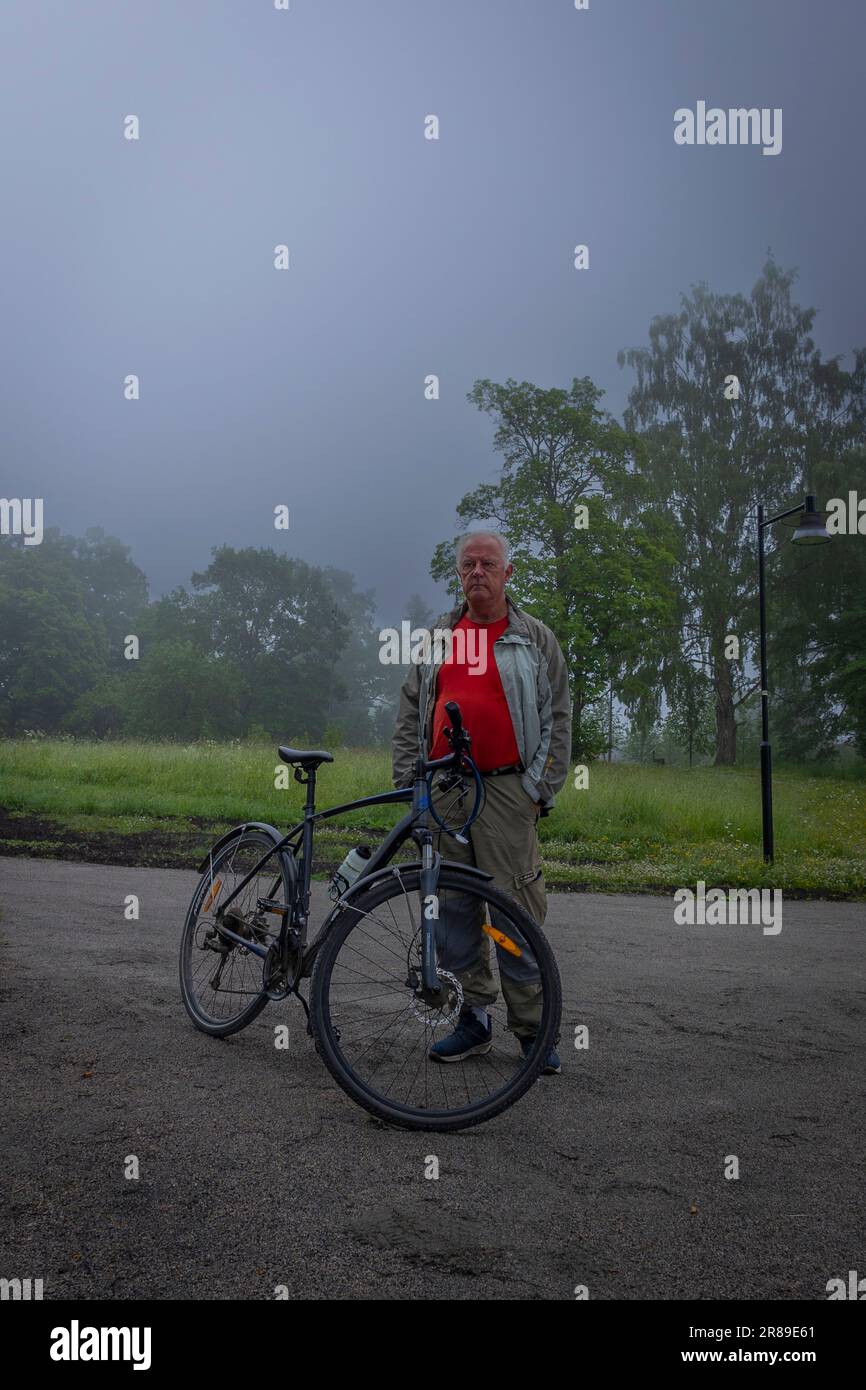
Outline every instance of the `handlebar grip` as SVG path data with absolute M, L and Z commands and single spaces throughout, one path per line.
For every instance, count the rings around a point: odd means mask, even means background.
M 453 728 L 457 733 L 461 732 L 463 728 L 462 717 L 459 706 L 455 701 L 450 701 L 445 704 L 445 710 Z

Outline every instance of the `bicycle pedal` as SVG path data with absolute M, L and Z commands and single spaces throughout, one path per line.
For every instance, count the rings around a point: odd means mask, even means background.
M 257 898 L 257 905 L 260 910 L 285 915 L 290 911 L 290 905 L 273 899 L 263 898 Z

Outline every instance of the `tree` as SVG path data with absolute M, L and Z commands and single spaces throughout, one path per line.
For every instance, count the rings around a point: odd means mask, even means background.
M 647 717 L 646 712 L 635 713 L 629 720 L 627 731 L 621 746 L 626 761 L 651 762 L 654 749 L 663 742 L 665 732 L 658 721 Z
M 714 743 L 714 695 L 712 683 L 707 673 L 684 662 L 672 677 L 668 696 L 670 704 L 664 727 L 665 738 L 687 752 L 689 767 L 693 767 L 694 755 L 703 756 L 712 751 Z
M 88 531 L 84 538 L 67 537 L 53 527 L 46 532 L 40 546 L 28 547 L 17 537 L 4 538 L 0 551 L 0 724 L 9 734 L 33 726 L 52 733 L 63 726 L 73 708 L 104 680 L 109 670 L 123 668 L 122 641 L 146 609 L 147 584 L 144 574 L 132 563 L 128 547 L 99 529 Z
M 560 642 L 570 674 L 574 707 L 573 756 L 597 756 L 607 745 L 605 699 L 610 685 L 621 699 L 640 702 L 654 697 L 662 649 L 660 637 L 673 621 L 674 595 L 669 580 L 674 560 L 675 538 L 671 525 L 645 500 L 634 440 L 598 405 L 603 394 L 588 378 L 574 380 L 570 389 L 546 389 L 509 379 L 503 386 L 484 380 L 476 382 L 467 398 L 497 421 L 493 444 L 504 460 L 497 480 L 465 495 L 456 509 L 459 521 L 491 523 L 508 538 L 515 570 L 510 586 L 517 601 L 552 628 Z M 431 568 L 434 579 L 448 579 L 454 568 L 454 540 L 438 545 Z
M 0 596 L 0 671 L 0 693 L 5 731 L 11 735 L 32 727 L 49 732 L 58 729 L 65 713 L 78 697 L 93 683 L 95 673 L 104 667 L 104 654 L 100 652 L 85 618 L 74 602 L 60 603 L 48 594 L 25 591 L 12 596 L 7 592 Z
M 79 736 L 100 739 L 119 736 L 130 729 L 131 722 L 130 699 L 133 683 L 130 672 L 125 675 L 111 673 L 105 675 L 94 685 L 79 696 L 71 710 L 65 715 L 62 725 L 64 731 Z
M 845 703 L 847 727 L 853 733 L 857 750 L 866 758 L 866 653 L 864 649 L 864 632 L 866 628 L 866 604 L 861 600 L 856 607 L 839 619 L 832 642 L 828 644 L 823 660 L 834 665 L 831 689 Z
M 759 500 L 781 511 L 806 490 L 816 459 L 838 458 L 862 440 L 866 385 L 866 351 L 857 351 L 851 373 L 842 370 L 838 358 L 824 360 L 810 336 L 815 311 L 798 307 L 790 296 L 795 273 L 782 271 L 770 257 L 749 296 L 711 293 L 704 284 L 682 297 L 682 311 L 653 319 L 648 346 L 619 353 L 619 362 L 634 367 L 637 378 L 624 419 L 628 429 L 642 430 L 653 493 L 675 518 L 682 538 L 675 580 L 682 599 L 677 646 L 683 651 L 693 638 L 706 645 L 715 698 L 715 763 L 728 766 L 736 760 L 736 706 L 753 684 L 743 665 L 738 671 L 726 653 L 726 638 L 733 632 L 743 644 L 754 646 L 757 610 L 754 510 Z
M 238 678 L 237 696 L 242 724 L 255 724 L 274 736 L 288 738 L 288 732 L 319 739 L 333 712 L 334 702 L 343 700 L 347 688 L 339 672 L 340 656 L 349 639 L 350 620 L 338 604 L 322 571 L 268 549 L 235 550 L 225 545 L 215 549 L 207 571 L 192 576 L 200 601 L 198 606 L 208 632 L 208 649 L 217 657 L 231 662 Z
M 394 708 L 389 680 L 389 669 L 379 661 L 380 646 L 375 618 L 375 595 L 373 591 L 358 591 L 351 573 L 328 566 L 323 573 L 344 627 L 345 642 L 340 651 L 340 696 L 335 696 L 330 707 L 332 717 L 338 721 L 345 743 L 363 746 L 382 741 L 390 732 Z
M 87 616 L 87 596 L 69 554 L 58 533 L 52 529 L 39 547 L 26 547 L 16 538 L 5 538 L 0 553 L 0 726 L 10 735 L 31 727 L 53 733 L 78 697 L 99 679 L 107 665 L 107 647 L 103 622 Z
M 63 543 L 81 587 L 84 599 L 85 616 L 94 630 L 101 626 L 108 646 L 107 657 L 115 670 L 124 668 L 123 645 L 126 635 L 138 632 L 138 624 L 147 607 L 148 587 L 146 576 L 132 561 L 129 548 L 114 537 L 106 535 L 102 528 L 89 528 L 83 538 L 65 537 Z
M 169 640 L 157 643 L 127 676 L 130 686 L 128 694 L 128 726 L 138 734 L 150 737 L 174 737 L 188 740 L 233 737 L 244 731 L 238 708 L 239 683 L 236 670 L 230 660 L 213 656 L 204 657 L 191 642 Z
M 866 548 L 862 534 L 836 534 L 830 545 L 803 548 L 790 544 L 790 533 L 779 526 L 781 533 L 767 563 L 768 615 L 768 657 L 771 703 L 771 736 L 775 757 L 800 761 L 824 760 L 833 755 L 840 736 L 853 733 L 862 747 L 866 737 L 862 711 L 866 705 L 866 621 L 863 614 L 866 591 Z M 856 449 L 833 460 L 816 460 L 813 473 L 819 508 L 824 508 L 831 497 L 848 499 L 849 489 L 866 496 L 866 456 Z

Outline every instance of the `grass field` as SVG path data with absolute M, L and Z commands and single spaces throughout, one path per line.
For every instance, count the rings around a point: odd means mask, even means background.
M 762 862 L 760 840 L 760 790 L 757 772 L 707 768 L 691 770 L 621 764 L 593 764 L 587 790 L 578 791 L 568 782 L 553 813 L 539 823 L 548 886 L 614 891 L 666 891 L 704 879 L 708 886 L 778 887 L 793 895 L 866 898 L 866 781 L 785 771 L 774 775 L 776 862 L 769 870 Z M 110 743 L 46 740 L 0 740 L 0 802 L 4 853 L 46 854 L 129 863 L 193 864 L 220 829 L 249 818 L 286 826 L 298 818 L 303 792 L 293 780 L 287 790 L 274 789 L 275 749 L 270 745 L 180 745 L 165 743 Z M 390 788 L 390 760 L 385 752 L 338 750 L 335 763 L 320 770 L 317 797 L 320 808 Z M 334 867 L 353 843 L 391 825 L 403 808 L 374 808 L 323 827 L 320 868 Z

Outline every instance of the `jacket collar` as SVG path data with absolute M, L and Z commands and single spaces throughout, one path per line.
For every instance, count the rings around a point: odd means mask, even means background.
M 505 630 L 506 633 L 513 633 L 524 637 L 528 636 L 527 628 L 523 620 L 522 612 L 506 591 L 506 601 L 509 620 Z M 443 615 L 437 622 L 437 626 L 446 626 L 453 629 L 465 614 L 468 608 L 468 603 L 465 599 L 447 614 Z

